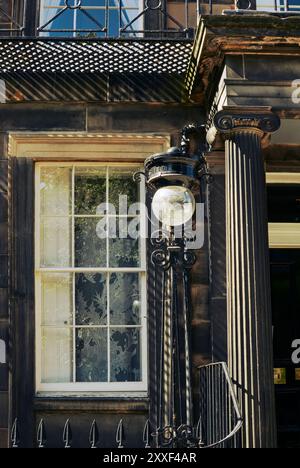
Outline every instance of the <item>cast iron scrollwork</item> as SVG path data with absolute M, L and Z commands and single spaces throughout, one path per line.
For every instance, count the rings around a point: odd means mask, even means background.
M 196 262 L 197 258 L 197 257 L 194 251 L 188 250 L 187 249 L 184 253 L 183 258 L 183 266 L 185 269 L 189 269 L 193 267 Z
M 186 249 L 186 243 L 189 241 L 193 241 L 194 236 L 186 237 L 186 236 L 182 239 L 167 239 L 163 237 L 154 237 L 151 241 L 152 246 L 157 247 L 152 253 L 151 257 L 152 263 L 156 266 L 161 268 L 166 271 L 172 267 L 175 267 L 179 265 L 183 265 L 183 269 L 188 269 L 192 268 L 196 261 L 197 257 L 195 252 L 191 250 Z
M 171 261 L 169 252 L 162 249 L 157 249 L 152 252 L 151 259 L 154 264 L 159 267 L 166 271 L 167 270 L 171 267 Z
M 201 447 L 197 433 L 197 428 L 190 426 L 186 424 L 183 424 L 177 428 L 170 426 L 165 427 L 162 429 L 159 428 L 152 436 L 156 444 L 156 448 L 196 448 Z

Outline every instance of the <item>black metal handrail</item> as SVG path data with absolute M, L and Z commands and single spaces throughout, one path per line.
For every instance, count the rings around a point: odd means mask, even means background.
M 203 446 L 205 448 L 236 448 L 240 446 L 239 434 L 243 424 L 243 420 L 232 382 L 226 363 L 221 362 L 206 365 L 199 368 L 200 376 L 200 387 L 199 406 L 200 418 Z

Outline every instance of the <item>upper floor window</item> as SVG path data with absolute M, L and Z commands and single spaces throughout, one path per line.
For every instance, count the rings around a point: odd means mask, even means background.
M 291 11 L 300 12 L 300 0 L 256 0 L 256 9 L 260 11 L 273 11 L 282 12 Z
M 118 37 L 121 28 L 125 28 L 128 35 L 136 35 L 135 31 L 141 31 L 143 28 L 143 16 L 138 17 L 143 8 L 143 0 L 41 0 L 40 17 L 40 34 L 44 36 L 57 37 L 83 36 L 84 37 L 103 37 L 107 35 L 110 37 Z
M 142 182 L 140 188 L 132 181 L 132 175 L 138 168 L 130 165 L 119 165 L 56 163 L 37 163 L 36 199 L 36 347 L 37 391 L 67 392 L 72 391 L 147 391 L 147 351 L 145 238 L 134 236 L 144 222 L 141 213 L 134 215 L 129 210 L 125 216 L 119 207 L 119 195 L 126 197 L 128 207 L 144 198 Z

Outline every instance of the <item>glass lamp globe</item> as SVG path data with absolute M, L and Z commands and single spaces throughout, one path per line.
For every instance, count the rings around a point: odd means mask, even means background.
M 196 204 L 195 199 L 191 191 L 185 187 L 175 186 L 169 186 L 158 189 L 153 198 L 152 205 L 153 212 L 157 219 L 162 222 L 163 225 L 173 227 L 183 225 L 191 219 L 194 213 Z

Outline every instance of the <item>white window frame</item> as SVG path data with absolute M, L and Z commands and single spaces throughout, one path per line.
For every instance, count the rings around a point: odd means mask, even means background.
M 300 249 L 300 223 L 268 223 L 269 235 L 269 247 L 272 249 Z M 266 179 L 267 185 L 283 185 L 300 184 L 300 173 L 266 173 Z
M 35 167 L 35 300 L 36 334 L 36 390 L 37 394 L 53 393 L 57 394 L 84 393 L 123 394 L 132 394 L 141 393 L 146 394 L 148 390 L 148 330 L 147 307 L 147 292 L 146 287 L 147 283 L 146 260 L 146 239 L 141 237 L 141 264 L 139 268 L 46 268 L 40 268 L 40 261 L 40 171 L 42 167 L 55 167 L 59 166 L 74 167 L 127 167 L 140 169 L 141 164 L 132 162 L 119 163 L 102 160 L 101 162 L 84 162 L 70 161 L 64 162 L 60 161 L 54 162 L 36 162 Z M 140 274 L 141 290 L 141 354 L 142 380 L 139 382 L 110 382 L 88 383 L 42 383 L 42 339 L 41 332 L 42 328 L 41 317 L 41 274 L 53 272 L 69 273 L 92 272 L 106 273 L 115 272 L 132 272 Z M 145 185 L 142 181 L 140 197 L 142 203 L 145 201 Z M 142 221 L 145 225 L 141 229 L 146 229 L 146 218 L 142 216 Z M 130 328 L 127 325 L 123 328 Z

